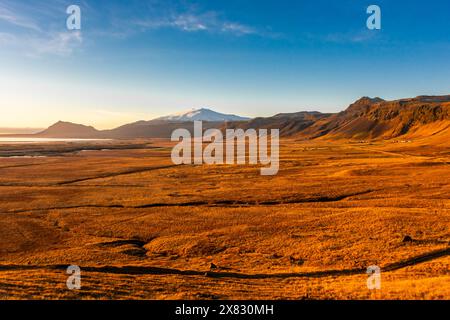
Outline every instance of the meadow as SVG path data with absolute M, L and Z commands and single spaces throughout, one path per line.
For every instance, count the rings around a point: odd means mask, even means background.
M 280 169 L 276 176 L 261 176 L 259 165 L 174 165 L 171 161 L 171 143 L 161 140 L 117 141 L 72 143 L 66 142 L 37 145 L 0 145 L 0 250 L 0 298 L 11 299 L 450 299 L 450 153 L 445 144 L 430 143 L 426 140 L 357 142 L 316 140 L 306 141 L 285 138 L 280 141 Z M 79 265 L 82 271 L 82 286 L 80 290 L 68 290 L 66 268 L 70 265 Z M 368 290 L 366 268 L 372 265 L 381 267 L 381 290 Z

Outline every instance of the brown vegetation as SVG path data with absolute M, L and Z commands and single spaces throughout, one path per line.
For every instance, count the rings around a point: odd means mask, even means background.
M 0 164 L 0 297 L 8 299 L 182 299 L 324 299 L 371 299 L 450 299 L 449 247 L 450 235 L 450 176 L 448 142 L 438 134 L 429 138 L 403 143 L 394 140 L 366 143 L 316 141 L 310 142 L 285 139 L 281 142 L 280 171 L 277 176 L 260 176 L 259 166 L 173 166 L 170 159 L 170 144 L 164 141 L 136 141 L 133 149 L 109 148 L 84 152 L 68 149 L 68 145 L 48 145 L 54 152 L 47 158 L 1 158 Z M 67 289 L 65 268 L 73 263 L 82 268 L 82 289 L 74 292 Z M 367 290 L 365 269 L 372 264 L 382 268 L 382 290 Z M 5 155 L 9 147 L 1 146 L 0 151 Z

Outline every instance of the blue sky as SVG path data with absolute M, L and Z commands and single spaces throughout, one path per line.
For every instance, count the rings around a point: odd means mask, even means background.
M 252 116 L 269 116 L 277 113 L 310 110 L 336 113 L 361 96 L 379 96 L 388 100 L 425 94 L 450 94 L 450 3 L 445 0 L 412 1 L 364 0 L 317 0 L 313 1 L 231 0 L 186 1 L 128 0 L 68 0 L 0 0 L 0 104 L 1 110 L 0 127 L 45 127 L 60 119 L 107 128 L 142 119 L 148 119 L 186 109 L 209 107 L 221 112 Z M 72 4 L 80 5 L 82 12 L 82 27 L 80 31 L 67 31 L 66 26 L 66 8 Z M 373 31 L 366 29 L 367 7 L 372 4 L 380 5 L 382 12 L 382 29 Z

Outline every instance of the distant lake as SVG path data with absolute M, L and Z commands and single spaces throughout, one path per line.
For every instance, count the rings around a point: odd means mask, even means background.
M 0 138 L 0 144 L 19 143 L 36 143 L 57 142 L 80 142 L 95 141 L 99 141 L 110 140 L 108 139 L 74 139 L 52 138 L 30 138 L 26 137 L 28 138 Z

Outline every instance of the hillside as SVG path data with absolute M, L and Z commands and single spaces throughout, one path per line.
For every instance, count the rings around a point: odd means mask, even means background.
M 344 111 L 325 119 L 321 119 L 305 130 L 299 132 L 299 136 L 307 138 L 319 138 L 317 137 L 352 139 L 389 139 L 404 136 L 418 135 L 421 136 L 430 136 L 436 133 L 436 127 L 440 130 L 446 130 L 446 124 L 450 119 L 450 96 L 420 96 L 415 98 L 390 101 L 386 101 L 377 97 L 373 99 L 366 97 L 362 98 L 353 103 Z
M 45 130 L 36 134 L 35 137 L 56 138 L 97 138 L 101 137 L 101 132 L 92 127 L 79 124 L 75 124 L 70 122 L 59 121 Z
M 111 130 L 106 130 L 102 131 L 102 136 L 109 138 L 170 138 L 173 131 L 179 128 L 183 128 L 188 130 L 193 134 L 194 122 L 192 121 L 179 122 L 175 121 L 153 120 L 149 121 L 140 121 L 122 126 Z M 203 122 L 203 129 L 216 128 L 220 128 L 223 124 L 223 122 Z
M 228 123 L 226 127 L 229 129 L 236 129 L 238 128 L 246 130 L 250 128 L 259 129 L 280 129 L 280 136 L 290 136 L 302 131 L 316 123 L 319 120 L 329 118 L 333 114 L 324 114 L 316 111 L 312 112 L 302 111 L 303 112 L 291 113 L 281 113 L 274 116 L 265 118 L 259 117 L 246 122 L 234 122 Z

